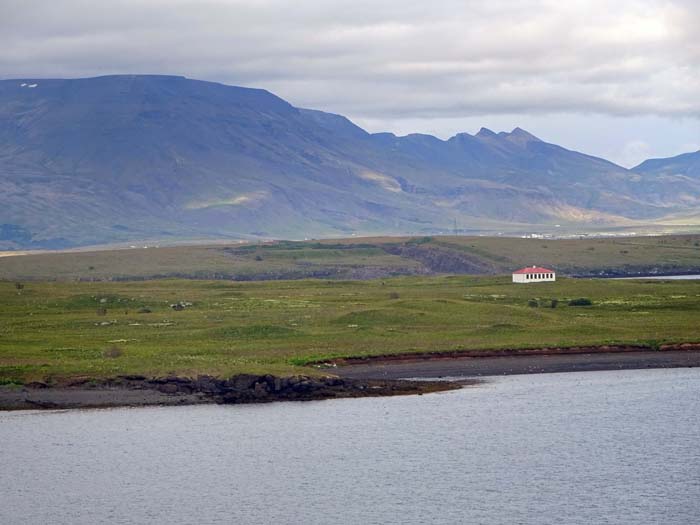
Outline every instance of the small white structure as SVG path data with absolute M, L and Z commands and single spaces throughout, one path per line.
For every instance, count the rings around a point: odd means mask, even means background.
M 552 282 L 556 280 L 556 275 L 554 271 L 550 269 L 533 266 L 531 267 L 527 267 L 516 271 L 512 273 L 512 279 L 514 283 L 523 283 L 546 282 Z

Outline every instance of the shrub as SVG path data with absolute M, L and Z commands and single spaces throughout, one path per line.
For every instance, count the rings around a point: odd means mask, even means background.
M 587 298 L 576 298 L 578 299 L 573 299 L 569 301 L 568 305 L 571 306 L 590 306 L 593 304 L 591 300 Z
M 539 306 L 539 305 L 538 301 L 534 299 L 530 299 L 528 302 L 528 306 L 531 307 L 535 308 Z
M 23 385 L 23 381 L 19 379 L 9 378 L 0 378 L 0 386 L 19 388 Z
M 551 308 L 556 308 L 558 305 L 558 299 L 552 299 L 550 305 Z

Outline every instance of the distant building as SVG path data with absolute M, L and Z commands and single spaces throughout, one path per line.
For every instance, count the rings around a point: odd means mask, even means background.
M 512 279 L 514 283 L 552 282 L 556 280 L 556 275 L 554 271 L 550 269 L 533 266 L 531 267 L 527 267 L 516 271 L 512 273 Z

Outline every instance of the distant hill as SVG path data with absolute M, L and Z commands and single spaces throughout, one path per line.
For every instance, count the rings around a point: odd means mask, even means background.
M 0 81 L 0 249 L 27 247 L 62 247 L 148 239 L 217 238 L 294 238 L 372 234 L 428 234 L 445 231 L 492 231 L 505 228 L 526 230 L 538 225 L 572 227 L 617 226 L 690 212 L 700 205 L 700 179 L 689 175 L 659 174 L 641 169 L 630 171 L 607 161 L 548 144 L 519 128 L 505 134 L 483 129 L 474 136 L 464 133 L 444 141 L 428 135 L 369 134 L 342 116 L 295 107 L 266 91 L 192 80 L 181 77 L 120 75 L 76 80 L 26 79 Z
M 503 275 L 533 263 L 555 269 L 558 276 L 623 277 L 700 273 L 700 234 L 690 235 L 633 236 L 621 238 L 534 239 L 483 236 L 359 237 L 310 241 L 280 241 L 147 247 L 93 250 L 88 248 L 0 257 L 0 283 L 36 281 L 115 281 L 172 278 L 250 281 L 308 279 L 373 279 L 409 275 L 463 274 L 480 275 Z
M 644 174 L 651 174 L 656 176 L 673 177 L 689 177 L 693 179 L 700 180 L 700 151 L 696 151 L 698 152 L 682 154 L 674 157 L 657 159 L 650 159 L 645 161 L 633 169 L 633 171 Z

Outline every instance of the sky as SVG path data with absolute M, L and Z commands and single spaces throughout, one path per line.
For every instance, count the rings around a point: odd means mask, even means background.
M 430 133 L 445 139 L 458 132 L 476 133 L 482 126 L 498 131 L 521 127 L 545 140 L 608 159 L 629 167 L 651 157 L 665 157 L 700 149 L 700 0 L 293 0 L 0 0 L 0 78 L 70 78 L 122 73 L 173 74 L 236 85 L 265 88 L 296 105 L 342 114 L 371 132 Z

